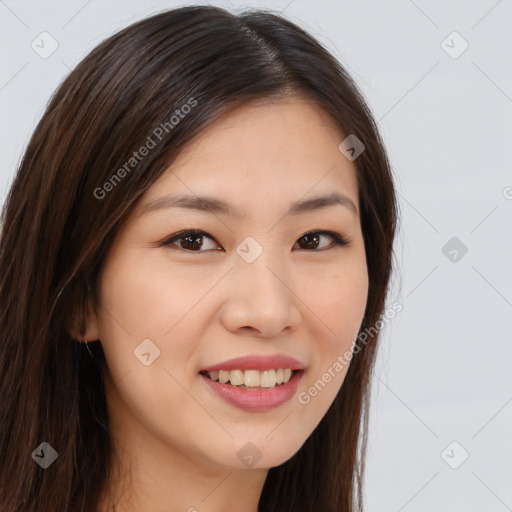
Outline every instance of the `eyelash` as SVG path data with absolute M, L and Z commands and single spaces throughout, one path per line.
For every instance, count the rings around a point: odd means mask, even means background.
M 185 238 L 190 235 L 199 235 L 210 239 L 219 245 L 217 241 L 212 236 L 205 232 L 200 230 L 193 229 L 191 230 L 184 230 L 173 235 L 169 238 L 161 242 L 160 246 L 175 250 L 179 250 L 191 253 L 196 252 L 198 253 L 207 251 L 185 249 L 178 246 L 172 247 L 175 242 Z M 325 235 L 330 237 L 334 244 L 334 246 L 324 248 L 319 250 L 313 249 L 314 250 L 302 249 L 308 252 L 321 252 L 327 250 L 336 248 L 338 246 L 346 246 L 351 241 L 334 232 L 326 230 L 319 230 L 317 231 L 309 231 L 298 238 L 300 239 L 308 235 Z

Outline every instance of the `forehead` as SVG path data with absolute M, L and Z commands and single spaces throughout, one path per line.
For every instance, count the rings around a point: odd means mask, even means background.
M 245 214 L 250 210 L 261 210 L 263 200 L 267 206 L 274 203 L 289 203 L 300 198 L 337 191 L 346 194 L 358 208 L 356 167 L 337 149 L 344 137 L 331 118 L 313 102 L 299 97 L 278 101 L 266 101 L 249 104 L 223 115 L 199 134 L 179 155 L 169 168 L 146 193 L 145 200 L 152 200 L 165 193 L 176 192 L 209 196 L 224 197 Z

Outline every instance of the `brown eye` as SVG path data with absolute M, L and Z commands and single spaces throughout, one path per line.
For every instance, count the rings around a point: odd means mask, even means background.
M 302 236 L 299 240 L 301 240 L 305 243 L 300 247 L 303 249 L 315 249 L 317 248 L 319 244 L 320 237 L 317 233 L 313 233 L 311 234 L 307 234 Z M 299 244 L 300 246 L 300 241 Z
M 325 246 L 320 249 L 321 250 L 332 248 L 337 245 L 343 246 L 348 244 L 348 240 L 345 239 L 336 233 L 328 231 L 316 231 L 307 233 L 302 236 L 297 243 L 299 244 L 301 249 L 310 250 L 317 250 L 321 242 L 322 237 L 330 238 L 332 242 L 330 246 Z
M 194 250 L 199 249 L 201 248 L 202 244 L 202 235 L 195 234 L 193 235 L 189 235 L 185 237 L 182 238 L 180 243 L 179 244 L 181 248 Z
M 204 250 L 204 239 L 208 239 L 216 245 L 215 240 L 211 236 L 204 232 L 199 230 L 186 230 L 178 233 L 161 243 L 161 245 L 170 248 L 176 248 L 172 246 L 177 246 L 177 248 L 190 252 L 206 252 L 206 250 L 211 250 L 211 246 Z
M 172 249 L 176 249 L 191 252 L 205 252 L 209 250 L 222 250 L 212 236 L 200 230 L 186 230 L 175 234 L 160 244 L 163 246 Z M 336 233 L 328 231 L 314 231 L 302 235 L 296 243 L 299 245 L 299 249 L 316 252 L 333 248 L 336 246 L 342 246 L 346 245 L 350 242 Z M 324 243 L 321 247 L 323 239 L 330 239 L 332 244 L 328 245 Z M 208 247 L 208 241 L 205 245 L 205 240 L 209 241 L 210 247 Z

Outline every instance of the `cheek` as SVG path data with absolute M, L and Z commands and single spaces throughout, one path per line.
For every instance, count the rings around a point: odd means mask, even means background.
M 106 323 L 115 322 L 135 339 L 153 336 L 158 339 L 165 339 L 167 334 L 174 328 L 193 306 L 201 295 L 201 284 L 195 281 L 193 286 L 183 277 L 183 273 L 177 272 L 170 273 L 168 267 L 163 266 L 161 262 L 149 261 L 128 257 L 107 269 L 102 277 L 102 298 L 104 307 L 110 315 L 103 316 Z
M 117 259 L 116 264 L 105 268 L 102 278 L 100 327 L 105 354 L 112 377 L 117 380 L 130 370 L 130 380 L 141 378 L 149 373 L 146 368 L 137 357 L 138 351 L 145 347 L 150 349 L 152 362 L 149 368 L 158 370 L 167 369 L 173 374 L 178 372 L 181 379 L 200 336 L 200 323 L 193 321 L 196 307 L 211 286 L 210 279 L 194 279 L 193 284 L 187 272 L 169 271 L 168 264 L 153 260 L 148 263 L 127 254 L 123 259 Z M 153 353 L 157 355 L 153 360 Z M 147 384 L 152 383 L 149 378 Z M 143 390 L 142 380 L 140 384 Z
M 307 290 L 307 304 L 317 316 L 317 324 L 319 331 L 315 339 L 322 340 L 325 349 L 336 350 L 350 344 L 357 336 L 362 321 L 368 298 L 368 277 L 366 265 L 358 264 L 357 265 L 347 266 L 341 271 L 331 274 Z
M 322 280 L 321 285 L 310 289 L 311 300 L 308 304 L 314 313 L 316 330 L 311 337 L 315 344 L 311 348 L 311 361 L 310 370 L 303 383 L 299 402 L 304 406 L 305 422 L 314 422 L 310 425 L 312 429 L 325 413 L 342 386 L 352 358 L 353 342 L 357 337 L 363 318 L 368 296 L 368 276 L 366 266 L 361 264 L 352 266 L 347 266 L 342 270 Z
M 207 282 L 203 286 L 187 286 L 183 274 L 166 272 L 159 262 L 148 264 L 127 258 L 117 260 L 115 265 L 106 268 L 102 276 L 101 297 L 102 303 L 100 319 L 101 340 L 112 381 L 130 410 L 149 428 L 159 421 L 153 412 L 158 410 L 158 416 L 166 427 L 171 423 L 173 408 L 163 408 L 162 404 L 178 404 L 183 413 L 201 415 L 194 403 L 186 403 L 182 387 L 177 382 L 188 384 L 187 363 L 196 347 L 196 340 L 201 339 L 192 321 L 194 305 L 207 290 Z M 149 364 L 145 365 L 143 356 L 149 352 Z M 111 403 L 118 403 L 117 399 Z

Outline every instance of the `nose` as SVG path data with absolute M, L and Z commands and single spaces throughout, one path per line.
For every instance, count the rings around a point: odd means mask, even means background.
M 297 327 L 301 321 L 301 315 L 298 307 L 301 301 L 293 291 L 292 276 L 282 266 L 278 266 L 275 260 L 267 256 L 265 250 L 253 263 L 247 263 L 240 257 L 235 263 L 235 267 L 230 273 L 230 284 L 227 292 L 228 296 L 222 312 L 221 318 L 225 328 L 232 332 L 243 331 L 249 331 L 257 337 L 274 338 L 286 329 L 290 330 Z

